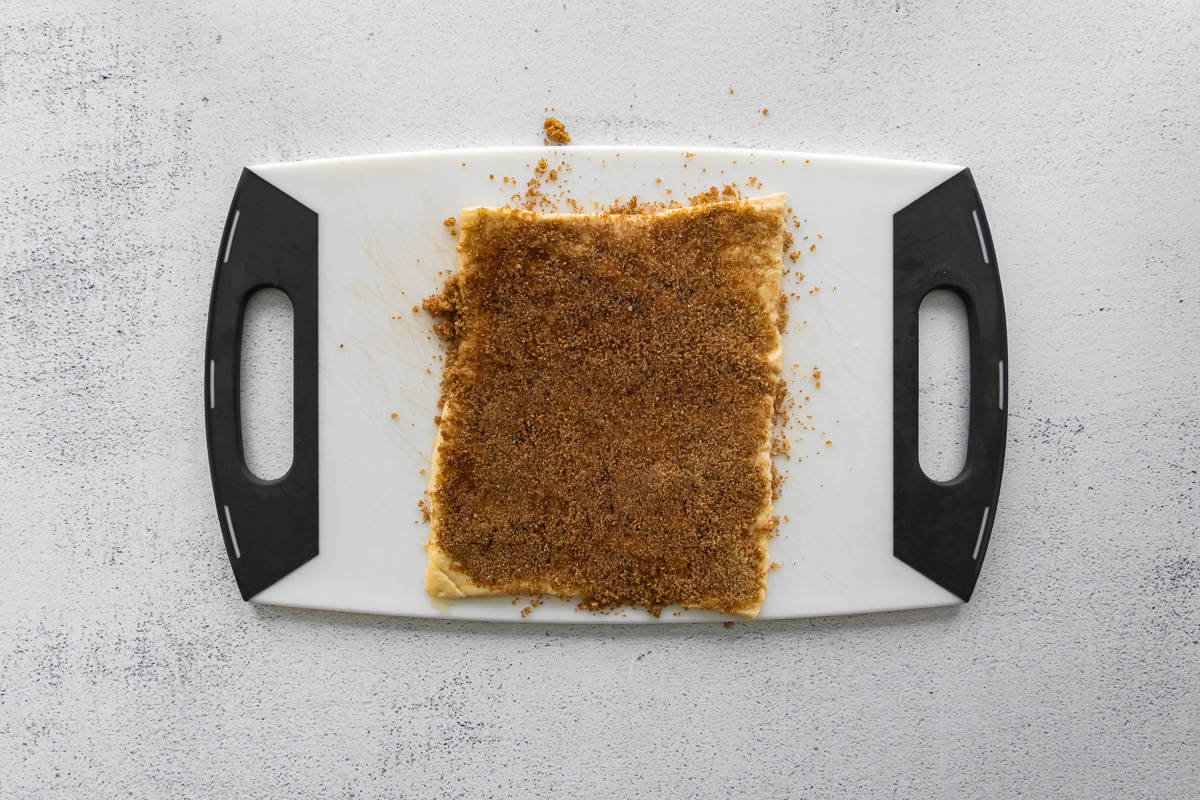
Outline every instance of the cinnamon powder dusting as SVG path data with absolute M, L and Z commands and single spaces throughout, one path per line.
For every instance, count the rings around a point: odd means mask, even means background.
M 767 537 L 774 524 L 769 502 L 777 479 L 769 459 L 772 420 L 785 396 L 779 377 L 780 274 L 784 231 L 782 209 L 730 200 L 657 214 L 541 215 L 513 209 L 469 209 L 460 216 L 459 270 L 423 307 L 439 318 L 435 329 L 448 344 L 435 475 L 430 489 L 434 543 L 475 584 L 509 594 L 543 592 L 582 598 L 582 606 L 597 609 L 629 604 L 657 611 L 671 603 L 733 612 L 758 609 L 765 586 Z

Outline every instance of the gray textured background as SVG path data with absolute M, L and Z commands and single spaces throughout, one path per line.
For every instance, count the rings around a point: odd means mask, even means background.
M 1200 776 L 1200 552 L 1198 548 L 1200 223 L 1200 10 L 1195 3 L 787 3 L 595 7 L 573 0 L 525 6 L 343 2 L 307 7 L 274 0 L 232 3 L 5 3 L 0 8 L 0 797 L 689 796 L 1195 797 Z M 245 163 L 403 149 L 538 143 L 543 105 L 555 105 L 577 141 L 777 147 L 971 164 L 983 193 L 1005 282 L 1012 354 L 1009 460 L 988 562 L 974 602 L 959 610 L 764 624 L 620 629 L 435 623 L 253 608 L 237 600 L 212 508 L 202 428 L 202 340 L 215 252 L 238 169 Z

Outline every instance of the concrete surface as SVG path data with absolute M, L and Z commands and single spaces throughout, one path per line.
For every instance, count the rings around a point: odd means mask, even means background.
M 589 5 L 354 2 L 299 5 L 272 0 L 258 3 L 11 3 L 0 6 L 0 755 L 0 797 L 617 797 L 622 796 L 1195 797 L 1200 776 L 1200 552 L 1198 548 L 1200 223 L 1200 23 L 1196 3 L 821 3 Z M 201 415 L 203 334 L 216 245 L 239 167 L 245 163 L 404 149 L 538 142 L 543 106 L 554 106 L 578 142 L 709 143 L 913 158 L 971 164 L 984 196 L 1004 277 L 1011 339 L 1011 429 L 1005 483 L 987 565 L 974 602 L 959 610 L 769 624 L 631 629 L 441 624 L 252 608 L 237 600 L 211 502 Z

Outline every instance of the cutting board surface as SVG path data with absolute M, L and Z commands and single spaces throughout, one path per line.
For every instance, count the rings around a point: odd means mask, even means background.
M 252 598 L 254 602 L 386 614 L 467 619 L 617 623 L 655 619 L 638 609 L 597 616 L 551 598 L 524 618 L 510 597 L 443 602 L 427 597 L 422 586 L 428 529 L 419 512 L 435 431 L 441 352 L 428 315 L 412 311 L 455 266 L 455 241 L 442 221 L 473 205 L 503 205 L 524 188 L 539 158 L 563 168 L 546 194 L 568 194 L 587 208 L 636 195 L 645 200 L 681 199 L 710 187 L 733 183 L 753 195 L 786 192 L 801 255 L 786 282 L 792 318 L 783 339 L 785 379 L 804 407 L 793 415 L 791 459 L 777 462 L 788 477 L 774 508 L 783 521 L 769 551 L 775 562 L 760 620 L 956 604 L 962 600 L 893 556 L 892 407 L 892 214 L 960 171 L 953 166 L 780 152 L 634 147 L 565 147 L 429 152 L 264 165 L 250 170 L 318 214 L 319 555 Z M 719 619 L 709 612 L 666 610 L 660 622 Z

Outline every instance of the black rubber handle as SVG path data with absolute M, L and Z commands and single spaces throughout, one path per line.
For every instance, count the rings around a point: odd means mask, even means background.
M 317 301 L 317 214 L 246 168 L 242 173 L 229 213 L 219 251 L 211 299 L 205 358 L 205 415 L 210 468 L 218 516 L 233 571 L 243 599 L 249 599 L 318 554 Z M 259 480 L 246 466 L 243 450 L 240 400 L 241 344 L 245 307 L 252 293 L 267 286 L 281 289 L 291 298 L 294 315 L 294 419 L 293 464 L 283 477 L 270 481 Z
M 964 600 L 971 597 L 982 566 L 996 512 L 1004 459 L 1007 422 L 1007 336 L 1002 291 L 988 224 L 970 171 L 965 169 L 893 215 L 894 281 L 893 351 L 894 357 L 894 555 Z M 968 319 L 970 363 L 969 429 L 965 467 L 960 474 L 949 481 L 932 481 L 920 468 L 918 452 L 918 313 L 923 298 L 938 288 L 954 291 L 963 299 Z

